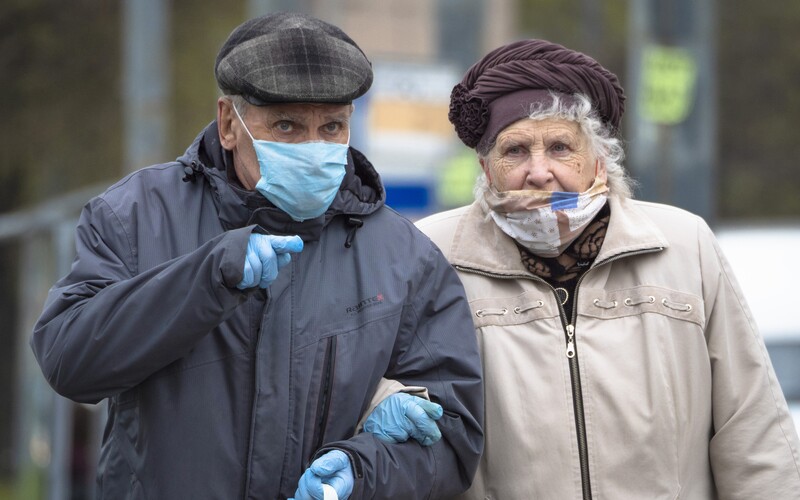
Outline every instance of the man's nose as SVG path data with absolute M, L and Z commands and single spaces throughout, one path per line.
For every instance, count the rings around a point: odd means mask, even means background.
M 307 131 L 297 135 L 293 140 L 293 142 L 299 143 L 319 141 L 319 133 Z

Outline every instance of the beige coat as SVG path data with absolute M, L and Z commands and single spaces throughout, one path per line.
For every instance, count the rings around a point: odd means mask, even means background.
M 552 499 L 800 499 L 800 444 L 764 345 L 735 280 L 708 226 L 698 217 L 670 206 L 612 199 L 609 230 L 599 256 L 577 286 L 577 312 L 561 312 L 551 287 L 523 268 L 515 242 L 501 232 L 477 204 L 421 219 L 417 225 L 437 243 L 459 273 L 470 301 L 485 373 L 485 450 L 473 487 L 461 498 L 479 500 Z M 574 343 L 567 340 L 574 327 Z M 572 347 L 577 355 L 567 357 Z

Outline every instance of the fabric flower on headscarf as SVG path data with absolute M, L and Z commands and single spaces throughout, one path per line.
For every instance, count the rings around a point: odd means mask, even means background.
M 452 90 L 448 117 L 451 123 L 455 124 L 455 129 L 458 136 L 467 146 L 473 148 L 477 145 L 484 133 L 489 117 L 489 110 L 487 102 L 481 98 L 476 96 L 470 96 L 469 91 L 466 87 L 461 84 L 457 84 Z

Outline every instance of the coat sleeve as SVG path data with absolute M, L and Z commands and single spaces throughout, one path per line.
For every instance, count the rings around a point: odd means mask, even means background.
M 233 287 L 242 278 L 244 257 L 251 227 L 227 232 L 205 243 L 194 251 L 137 274 L 135 246 L 109 206 L 102 198 L 95 198 L 84 207 L 76 231 L 76 256 L 71 271 L 50 290 L 43 312 L 35 325 L 30 344 L 47 380 L 58 393 L 76 401 L 93 403 L 133 387 L 155 372 L 187 354 L 198 341 L 231 314 L 246 295 Z
M 729 499 L 773 498 L 800 499 L 800 444 L 784 397 L 773 369 L 763 341 L 732 272 L 708 227 L 701 223 L 699 236 L 706 310 L 706 335 L 712 371 L 712 399 L 713 427 L 709 453 L 714 479 L 720 498 Z
M 445 412 L 438 422 L 443 438 L 430 447 L 423 447 L 412 439 L 404 443 L 388 444 L 382 442 L 369 433 L 361 433 L 346 441 L 331 443 L 318 452 L 318 456 L 333 448 L 343 449 L 350 455 L 356 478 L 356 484 L 351 499 L 374 498 L 399 499 L 423 498 L 427 499 L 448 498 L 467 489 L 473 479 L 483 448 L 483 389 L 480 362 L 471 314 L 461 283 L 455 272 L 439 251 L 431 245 L 431 252 L 415 289 L 410 291 L 399 336 L 395 345 L 392 360 L 385 376 L 408 386 L 427 387 L 432 401 L 439 403 Z

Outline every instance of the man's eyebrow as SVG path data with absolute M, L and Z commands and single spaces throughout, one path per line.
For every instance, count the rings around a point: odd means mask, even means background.
M 283 110 L 273 110 L 269 119 L 272 120 L 283 120 L 295 122 L 301 122 L 305 116 L 303 113 L 299 113 Z M 322 115 L 323 119 L 327 121 L 337 121 L 345 123 L 349 123 L 351 115 L 346 111 L 331 111 L 333 112 L 326 113 Z
M 349 123 L 351 115 L 346 111 L 336 111 L 328 113 L 323 115 L 324 120 L 333 121 L 337 121 L 345 123 Z

